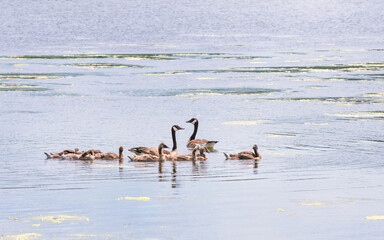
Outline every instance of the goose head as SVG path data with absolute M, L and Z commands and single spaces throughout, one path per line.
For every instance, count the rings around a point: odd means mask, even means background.
M 191 118 L 190 120 L 186 121 L 186 123 L 190 123 L 194 125 L 199 121 L 196 119 L 196 118 Z
M 254 146 L 253 144 L 253 148 L 256 152 L 258 149 L 258 147 L 256 144 Z
M 119 153 L 122 153 L 124 149 L 123 150 L 123 146 L 120 146 L 119 149 Z
M 172 128 L 173 131 L 175 132 L 179 130 L 184 130 L 184 128 L 181 128 L 181 127 L 177 125 L 173 125 Z
M 159 149 L 168 148 L 169 148 L 165 143 L 161 142 L 159 145 Z

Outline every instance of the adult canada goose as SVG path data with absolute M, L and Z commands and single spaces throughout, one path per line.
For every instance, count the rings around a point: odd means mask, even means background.
M 189 148 L 193 148 L 197 145 L 195 144 L 205 145 L 207 148 L 212 149 L 213 149 L 214 145 L 219 141 L 210 141 L 206 139 L 195 139 L 197 133 L 199 121 L 195 118 L 193 118 L 186 122 L 189 123 L 190 123 L 194 125 L 194 130 L 188 142 L 187 143 L 187 147 Z
M 135 147 L 128 150 L 129 151 L 135 153 L 136 155 L 149 154 L 159 156 L 158 148 L 156 147 Z M 182 128 L 177 125 L 173 125 L 171 129 L 172 138 L 173 142 L 173 146 L 172 150 L 173 152 L 173 149 L 177 149 L 177 146 L 175 132 L 179 130 L 183 130 L 185 128 Z M 169 156 L 170 154 L 170 152 L 166 150 L 163 150 L 164 155 Z
M 79 160 L 95 160 L 95 154 L 92 150 L 89 154 L 88 152 L 89 151 L 85 152 L 79 157 Z
M 176 135 L 176 131 L 180 130 L 184 130 L 185 129 L 177 125 L 173 125 L 171 129 L 172 140 L 173 142 L 173 147 L 170 153 L 166 156 L 168 160 L 172 160 L 170 161 L 176 160 L 178 154 L 177 147 Z
M 104 160 L 115 160 L 119 159 L 120 160 L 124 159 L 123 150 L 123 146 L 120 146 L 119 149 L 119 154 L 111 153 L 112 152 L 105 153 L 103 157 L 101 158 Z
M 200 145 L 196 145 L 193 149 L 191 153 L 187 154 L 179 155 L 178 154 L 175 160 L 178 161 L 187 161 L 196 160 L 197 156 L 197 151 L 201 149 L 201 146 Z
M 226 159 L 247 159 L 258 160 L 262 159 L 262 157 L 258 152 L 258 147 L 256 144 L 252 146 L 254 147 L 253 148 L 254 152 L 248 151 L 243 151 L 236 154 L 230 154 L 224 153 Z
M 158 155 L 149 154 L 145 154 L 134 156 L 128 156 L 131 160 L 132 161 L 143 162 L 147 162 L 164 161 L 165 159 L 165 157 L 163 151 L 164 148 L 168 148 L 168 146 L 164 143 L 163 142 L 159 144 L 158 149 Z

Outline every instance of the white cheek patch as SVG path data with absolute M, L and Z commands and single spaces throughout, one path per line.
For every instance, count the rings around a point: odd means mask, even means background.
M 173 127 L 173 131 L 177 131 L 178 129 L 175 127 Z
M 196 120 L 194 120 L 193 119 L 192 124 L 194 124 L 198 121 Z

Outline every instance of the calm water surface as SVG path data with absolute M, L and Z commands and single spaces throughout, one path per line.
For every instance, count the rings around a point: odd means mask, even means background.
M 384 239 L 384 225 L 384 215 L 383 159 L 384 125 L 384 18 L 382 1 L 229 1 L 33 1 L 2 1 L 0 12 L 0 154 L 0 239 L 269 239 L 273 240 L 306 239 Z M 46 159 L 43 153 L 78 147 L 83 150 L 93 148 L 115 153 L 122 144 L 126 149 L 139 145 L 156 146 L 162 141 L 171 146 L 170 128 L 175 123 L 186 129 L 177 133 L 179 153 L 187 153 L 186 142 L 193 130 L 193 126 L 184 122 L 195 116 L 200 122 L 198 137 L 220 141 L 207 162 L 145 163 L 96 161 L 92 162 Z M 223 153 L 249 150 L 256 142 L 263 157 L 260 162 L 225 160 Z

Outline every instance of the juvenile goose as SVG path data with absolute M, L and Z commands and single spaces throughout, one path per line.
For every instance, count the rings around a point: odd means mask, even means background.
M 205 154 L 204 152 L 209 152 L 207 148 L 207 147 L 199 145 L 200 144 L 196 144 L 195 148 L 198 147 L 199 147 L 198 150 L 198 152 L 196 152 L 196 160 L 207 160 L 208 158 Z M 192 155 L 192 152 L 188 154 L 188 155 Z
M 67 154 L 71 154 L 75 153 L 78 154 L 79 153 L 79 149 L 77 148 L 73 149 L 75 150 L 68 149 L 66 150 L 62 150 L 64 151 L 57 153 L 60 155 Z
M 196 152 L 201 149 L 201 146 L 200 145 L 196 145 L 193 149 L 191 153 L 187 154 L 179 155 L 178 154 L 175 160 L 178 161 L 188 161 L 195 160 L 197 159 L 197 155 Z
M 193 118 L 186 122 L 189 123 L 190 123 L 194 125 L 194 130 L 188 142 L 187 143 L 187 147 L 189 148 L 193 148 L 197 145 L 196 144 L 204 145 L 208 148 L 213 149 L 214 145 L 219 141 L 210 141 L 206 139 L 195 139 L 197 133 L 199 121 L 195 118 Z
M 66 154 L 62 154 L 61 156 L 61 159 L 66 160 L 79 160 L 82 154 L 70 153 Z
M 258 152 L 258 146 L 256 144 L 252 146 L 254 147 L 253 148 L 254 152 L 248 151 L 243 151 L 236 154 L 230 154 L 224 153 L 226 159 L 249 159 L 258 160 L 262 159 L 262 157 Z
M 91 153 L 85 152 L 79 157 L 79 160 L 95 160 L 95 155 L 93 151 L 89 152 Z
M 199 152 L 199 154 L 197 154 L 196 159 L 197 160 L 203 161 L 208 159 L 208 158 L 204 153 L 204 152 L 208 152 L 208 149 L 204 146 L 202 147 L 200 147 Z
M 124 159 L 123 150 L 123 146 L 120 146 L 119 149 L 119 154 L 111 153 L 112 152 L 105 153 L 103 157 L 102 158 L 102 159 L 107 160 L 120 160 Z
M 59 153 L 50 153 L 44 152 L 45 156 L 46 154 L 47 159 L 55 159 L 53 158 L 57 159 L 62 157 L 61 156 Z
M 145 162 L 150 162 L 161 161 L 165 161 L 165 157 L 163 151 L 164 148 L 168 148 L 168 146 L 164 143 L 163 142 L 159 144 L 158 149 L 158 155 L 148 154 L 144 154 L 136 156 L 127 156 L 132 160 L 130 161 Z

